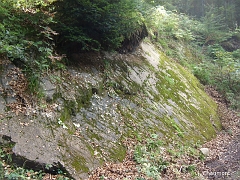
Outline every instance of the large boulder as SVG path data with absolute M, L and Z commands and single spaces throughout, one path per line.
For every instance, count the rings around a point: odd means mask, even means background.
M 203 87 L 193 75 L 180 65 L 168 58 L 151 44 L 142 43 L 140 48 L 134 54 L 103 53 L 96 56 L 91 56 L 91 63 L 85 66 L 81 57 L 86 57 L 87 54 L 79 54 L 74 66 L 63 72 L 53 72 L 48 76 L 57 77 L 57 81 L 51 82 L 46 79 L 42 82 L 46 82 L 43 89 L 48 93 L 49 100 L 35 110 L 42 112 L 27 116 L 21 115 L 11 117 L 0 122 L 0 134 L 9 137 L 16 143 L 13 150 L 16 155 L 42 165 L 51 164 L 58 168 L 62 167 L 75 179 L 84 179 L 88 177 L 88 172 L 95 169 L 106 161 L 120 161 L 125 157 L 126 149 L 121 141 L 136 135 L 147 136 L 152 133 L 157 134 L 170 144 L 173 138 L 188 142 L 207 141 L 215 136 L 220 124 L 217 114 L 217 106 L 205 92 Z

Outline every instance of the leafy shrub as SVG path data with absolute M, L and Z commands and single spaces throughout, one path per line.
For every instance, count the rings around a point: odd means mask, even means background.
M 33 61 L 38 55 L 41 55 L 41 58 L 47 58 L 50 54 L 51 45 L 49 41 L 43 36 L 46 35 L 45 26 L 51 21 L 49 17 L 42 12 L 36 12 L 28 13 L 23 11 L 20 9 L 13 8 L 14 4 L 7 2 L 0 2 L 1 9 L 0 7 L 2 18 L 4 18 L 0 25 L 1 41 L 1 51 L 0 53 L 5 54 L 12 59 L 18 59 L 24 62 L 29 60 Z
M 139 142 L 135 147 L 134 154 L 134 160 L 138 163 L 138 167 L 139 171 L 152 179 L 161 179 L 161 175 L 165 173 L 172 173 L 166 171 L 172 171 L 174 172 L 179 171 L 179 167 L 183 167 L 181 173 L 188 173 L 193 176 L 197 176 L 197 171 L 196 164 L 202 159 L 200 151 L 195 146 L 191 145 L 175 144 L 171 144 L 169 149 L 167 144 L 160 140 L 156 134 L 152 134 L 150 138 L 148 138 L 144 141 Z M 189 157 L 192 163 L 189 163 Z
M 202 84 L 206 85 L 211 83 L 212 82 L 211 75 L 211 74 L 206 64 L 202 63 L 202 64 L 197 65 L 193 67 L 193 74 L 199 79 Z
M 240 64 L 238 50 L 233 52 L 226 52 L 219 44 L 216 44 L 208 46 L 206 56 L 205 58 L 209 60 L 204 60 L 201 64 L 195 65 L 193 67 L 193 72 L 196 77 L 204 84 L 208 84 L 213 85 L 221 92 L 230 103 L 231 108 L 239 108 L 239 105 L 240 106 L 238 102 L 240 89 Z
M 28 2 L 23 0 L 21 1 L 8 1 L 0 1 L 0 54 L 6 56 L 11 60 L 18 66 L 24 69 L 27 73 L 27 77 L 29 77 L 29 83 L 31 92 L 38 92 L 38 85 L 35 81 L 37 77 L 36 76 L 47 70 L 51 68 L 55 62 L 59 57 L 54 50 L 54 45 L 53 38 L 57 33 L 49 28 L 49 24 L 53 22 L 51 15 L 36 7 L 35 8 L 35 3 L 39 4 L 42 1 L 34 1 Z M 35 84 L 34 87 L 30 85 Z M 35 77 L 31 76 L 34 75 Z
M 0 179 L 3 179 L 4 177 L 4 168 L 2 162 L 0 160 Z
M 65 50 L 70 50 L 75 49 L 75 51 L 97 50 L 97 51 L 102 49 L 109 50 L 113 50 L 119 48 L 124 39 L 129 38 L 137 32 L 135 31 L 140 31 L 142 26 L 143 22 L 141 15 L 136 9 L 136 5 L 135 1 L 123 0 L 119 1 L 105 0 L 96 0 L 92 1 L 88 0 L 72 0 L 71 2 L 66 0 L 60 0 L 53 3 L 54 11 L 56 11 L 55 19 L 58 23 L 54 27 L 60 34 L 59 43 L 63 45 Z
M 140 164 L 141 170 L 141 171 L 149 177 L 151 177 L 155 179 L 159 179 L 160 177 L 161 172 L 165 170 L 167 168 L 168 162 L 163 159 L 165 158 L 161 157 L 161 145 L 163 145 L 162 141 L 161 141 L 156 138 L 158 138 L 154 133 L 151 138 L 147 139 L 146 143 L 145 145 L 141 144 L 137 145 L 134 152 L 134 158 L 136 161 L 136 162 Z
M 218 13 L 218 9 L 211 6 L 209 6 L 204 17 L 202 17 L 202 23 L 198 25 L 198 31 L 204 38 L 204 42 L 201 43 L 205 44 L 205 45 L 213 43 L 218 43 L 227 40 L 231 35 L 232 34 L 228 33 L 228 28 L 226 24 L 224 23 L 224 19 L 223 15 Z
M 240 49 L 237 50 L 232 52 L 233 57 L 236 59 L 240 59 Z
M 148 29 L 149 33 L 153 38 L 154 39 L 158 38 L 160 40 L 164 38 L 172 38 L 176 40 L 185 41 L 189 41 L 194 40 L 194 36 L 192 32 L 192 27 L 194 23 L 194 21 L 183 14 L 179 14 L 169 11 L 168 11 L 162 6 L 155 6 L 157 7 L 153 7 L 146 9 L 145 10 L 144 16 Z

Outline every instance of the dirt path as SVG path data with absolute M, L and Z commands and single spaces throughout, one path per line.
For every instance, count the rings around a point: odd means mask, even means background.
M 202 146 L 210 149 L 210 154 L 207 158 L 205 162 L 205 169 L 201 172 L 209 179 L 231 179 L 235 180 L 240 179 L 240 117 L 236 114 L 238 113 L 228 109 L 226 103 L 219 93 L 211 87 L 207 87 L 206 92 L 215 100 L 218 105 L 219 109 L 219 113 L 221 116 L 221 118 L 223 129 L 222 131 L 218 133 L 217 137 L 208 142 Z

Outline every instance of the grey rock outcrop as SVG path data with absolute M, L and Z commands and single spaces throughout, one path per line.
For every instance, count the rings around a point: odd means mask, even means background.
M 51 74 L 58 77 L 59 81 L 53 82 L 47 77 L 42 78 L 42 87 L 46 97 L 46 102 L 32 111 L 40 111 L 32 115 L 13 115 L 0 122 L 0 134 L 9 137 L 16 143 L 13 149 L 14 154 L 30 161 L 44 165 L 51 164 L 55 167 L 65 169 L 73 178 L 78 180 L 87 178 L 89 172 L 95 169 L 106 161 L 122 161 L 125 156 L 126 150 L 121 140 L 140 133 L 146 136 L 151 133 L 157 134 L 161 137 L 170 139 L 172 137 L 183 138 L 189 141 L 204 141 L 216 136 L 215 127 L 211 126 L 214 121 L 216 128 L 220 128 L 216 104 L 205 94 L 201 85 L 196 78 L 179 65 L 169 59 L 151 44 L 143 43 L 138 51 L 134 54 L 103 53 L 100 57 L 89 56 L 92 63 L 85 66 L 70 67 L 63 73 Z

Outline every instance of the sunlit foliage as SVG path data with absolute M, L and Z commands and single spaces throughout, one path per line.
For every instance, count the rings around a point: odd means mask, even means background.
M 136 10 L 137 3 L 136 1 L 126 0 L 117 1 L 113 0 L 74 0 L 70 1 L 64 0 L 60 0 L 53 3 L 54 9 L 56 13 L 55 20 L 58 22 L 54 28 L 60 33 L 60 37 L 59 41 L 63 44 L 65 49 L 72 50 L 73 47 L 79 51 L 84 50 L 102 50 L 100 49 L 113 50 L 119 48 L 124 39 L 128 38 L 138 30 L 140 30 L 143 23 L 143 19 L 140 13 Z

